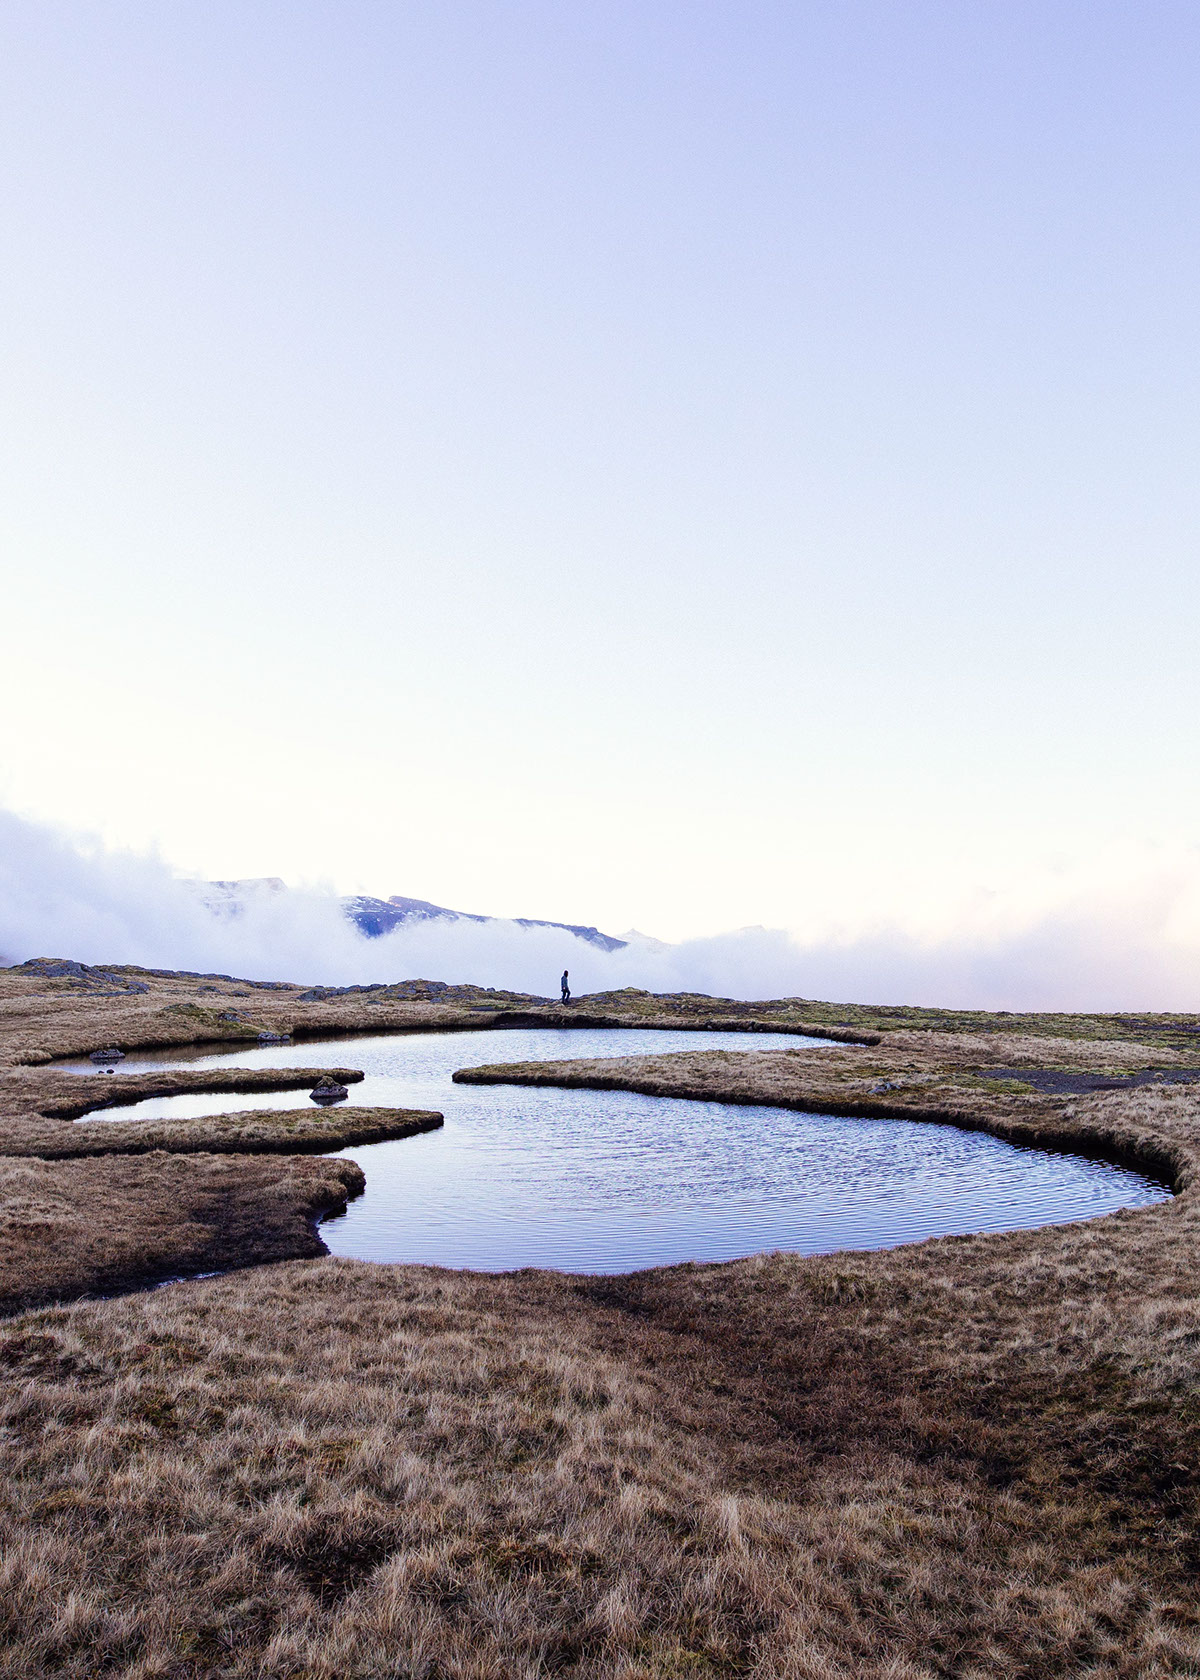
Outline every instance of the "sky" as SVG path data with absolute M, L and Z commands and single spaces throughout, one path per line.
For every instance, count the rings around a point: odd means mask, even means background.
M 1176 942 L 1192 927 L 1200 829 L 1196 771 L 1200 328 L 1200 11 L 1161 3 L 660 3 L 142 3 L 0 4 L 0 565 L 0 804 L 17 819 L 206 877 L 260 876 L 697 941 L 756 923 L 810 941 L 1018 941 L 1071 916 L 1092 941 Z

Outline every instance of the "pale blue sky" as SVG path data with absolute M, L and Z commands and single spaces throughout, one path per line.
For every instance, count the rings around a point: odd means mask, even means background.
M 993 892 L 1016 914 L 1057 879 L 1114 882 L 1196 846 L 1200 12 L 1183 4 L 550 4 L 44 3 L 0 6 L 1 535 L 6 571 L 0 800 L 215 875 L 268 873 L 680 936 L 753 921 L 797 927 L 889 917 L 932 932 Z

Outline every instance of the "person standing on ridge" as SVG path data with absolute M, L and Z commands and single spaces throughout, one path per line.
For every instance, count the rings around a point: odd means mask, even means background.
M 568 971 L 564 969 L 561 979 L 561 1003 L 565 1005 L 569 1004 L 571 996 L 568 981 Z

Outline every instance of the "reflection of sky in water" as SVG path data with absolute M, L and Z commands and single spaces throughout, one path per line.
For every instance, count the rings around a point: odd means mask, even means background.
M 367 1192 L 321 1231 L 333 1253 L 359 1258 L 502 1269 L 533 1265 L 580 1271 L 623 1271 L 689 1259 L 718 1260 L 776 1248 L 812 1253 L 885 1246 L 947 1233 L 1025 1228 L 1161 1201 L 1165 1187 L 1105 1163 L 1023 1149 L 958 1128 L 889 1120 L 845 1119 L 620 1093 L 453 1085 L 453 1069 L 486 1063 L 715 1049 L 786 1048 L 812 1041 L 767 1035 L 522 1028 L 466 1034 L 424 1034 L 278 1046 L 202 1057 L 202 1066 L 353 1066 L 368 1075 L 351 1089 L 351 1104 L 439 1108 L 447 1122 L 437 1133 L 344 1151 L 367 1172 Z M 122 1111 L 126 1118 L 178 1117 L 240 1109 L 312 1106 L 307 1092 L 155 1098 Z M 130 1057 L 122 1067 L 130 1071 L 168 1059 Z

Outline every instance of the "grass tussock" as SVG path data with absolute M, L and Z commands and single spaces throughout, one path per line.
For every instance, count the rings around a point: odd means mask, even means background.
M 978 1443 L 954 1438 L 955 1409 L 934 1426 L 901 1362 L 883 1388 L 872 1357 L 840 1369 L 849 1318 L 877 1317 L 891 1282 L 838 1294 L 830 1265 L 777 1261 L 620 1280 L 496 1279 L 323 1261 L 183 1286 L 165 1293 L 24 1316 L 0 1333 L 6 1383 L 0 1676 L 252 1676 L 259 1680 L 333 1680 L 416 1674 L 456 1680 L 529 1680 L 549 1674 L 616 1677 L 752 1676 L 759 1680 L 1082 1674 L 1136 1678 L 1195 1672 L 1200 1647 L 1186 1574 L 1159 1534 L 1141 1562 L 1112 1551 L 1112 1514 L 1099 1502 L 1050 1517 L 981 1422 Z
M 320 1158 L 154 1154 L 54 1162 L 0 1158 L 0 1312 L 12 1312 L 34 1304 L 139 1287 L 165 1278 L 324 1252 L 314 1224 L 322 1215 L 344 1209 L 349 1196 L 360 1193 L 365 1180 L 353 1162 Z
M 320 1153 L 410 1136 L 442 1126 L 444 1116 L 434 1111 L 340 1107 L 333 1110 L 261 1110 L 180 1120 L 115 1121 L 87 1125 L 59 1123 L 16 1125 L 9 1132 L 0 1124 L 0 1150 L 9 1157 L 32 1156 L 48 1160 L 166 1152 L 178 1154 L 277 1154 Z

